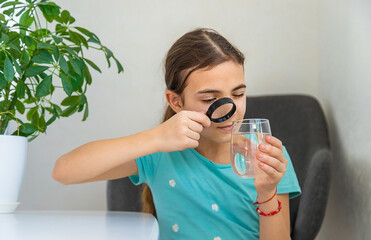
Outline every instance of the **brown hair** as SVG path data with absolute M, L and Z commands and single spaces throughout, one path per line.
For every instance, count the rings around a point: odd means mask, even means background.
M 214 30 L 206 28 L 198 28 L 185 34 L 176 41 L 169 50 L 166 56 L 165 63 L 165 80 L 167 89 L 172 91 L 181 96 L 186 86 L 187 79 L 192 72 L 199 69 L 209 69 L 229 60 L 232 60 L 239 64 L 244 65 L 244 55 L 227 40 L 217 32 Z M 144 184 L 142 195 L 141 194 L 142 208 L 143 212 L 151 213 L 157 218 L 156 212 L 151 191 L 147 184 Z M 175 113 L 170 106 L 167 106 L 163 119 L 164 122 L 176 114 Z

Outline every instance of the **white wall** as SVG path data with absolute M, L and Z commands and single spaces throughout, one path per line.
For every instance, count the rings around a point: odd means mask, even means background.
M 332 188 L 327 214 L 319 239 L 347 239 L 352 236 L 365 234 L 365 224 L 369 223 L 370 202 L 366 200 L 370 193 L 370 183 L 368 173 L 370 160 L 366 155 L 370 145 L 365 134 L 371 131 L 366 123 L 371 113 L 366 108 L 370 98 L 366 88 L 371 89 L 366 67 L 370 60 L 369 48 L 370 36 L 370 4 L 365 1 L 315 1 L 293 0 L 277 1 L 240 0 L 206 1 L 164 0 L 160 1 L 60 0 L 58 4 L 63 8 L 68 9 L 76 19 L 76 25 L 85 27 L 95 32 L 123 63 L 125 70 L 124 75 L 117 75 L 116 70 L 103 68 L 103 74 L 93 73 L 93 84 L 88 90 L 90 115 L 86 122 L 81 122 L 82 114 L 76 114 L 70 118 L 57 120 L 48 130 L 47 135 L 42 135 L 30 144 L 25 177 L 20 196 L 19 210 L 40 209 L 69 209 L 106 210 L 105 181 L 78 185 L 63 186 L 51 179 L 51 172 L 57 157 L 83 144 L 94 140 L 126 136 L 152 127 L 160 122 L 165 101 L 163 94 L 164 90 L 162 62 L 166 52 L 174 41 L 186 32 L 200 26 L 214 28 L 232 42 L 247 56 L 246 69 L 247 94 L 252 95 L 287 93 L 302 93 L 317 96 L 323 105 L 328 118 L 331 136 L 336 152 Z M 103 56 L 92 51 L 88 55 L 102 66 L 106 64 Z M 336 238 L 332 238 L 334 231 L 339 231 Z M 355 24 L 362 21 L 368 25 Z
M 324 107 L 329 125 L 330 135 L 334 150 L 333 175 L 328 207 L 323 226 L 318 239 L 369 239 L 371 235 L 370 225 L 371 207 L 370 197 L 371 193 L 371 161 L 370 154 L 371 144 L 370 137 L 371 129 L 370 125 L 371 113 L 369 103 L 371 103 L 371 77 L 370 73 L 371 61 L 371 0 L 326 0 L 319 3 L 319 63 L 319 96 Z

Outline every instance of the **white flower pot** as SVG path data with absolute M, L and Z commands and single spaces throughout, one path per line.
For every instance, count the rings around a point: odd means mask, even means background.
M 9 213 L 14 212 L 19 203 L 18 198 L 23 179 L 25 166 L 27 155 L 27 138 L 22 136 L 0 135 L 0 213 Z

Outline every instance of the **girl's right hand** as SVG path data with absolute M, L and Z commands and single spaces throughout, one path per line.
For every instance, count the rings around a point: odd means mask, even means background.
M 158 144 L 159 151 L 164 152 L 180 151 L 184 150 L 188 148 L 194 148 L 198 147 L 199 143 L 200 135 L 204 127 L 209 127 L 211 123 L 210 119 L 203 113 L 192 111 L 183 110 L 179 112 L 173 116 L 169 119 L 158 126 L 152 129 L 155 137 L 159 140 Z

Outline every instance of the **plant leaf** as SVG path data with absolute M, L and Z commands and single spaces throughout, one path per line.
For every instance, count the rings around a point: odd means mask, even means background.
M 81 42 L 80 39 L 76 34 L 76 33 L 70 30 L 68 32 L 70 37 L 69 40 L 73 42 L 75 44 L 79 46 L 80 46 Z
M 50 76 L 46 76 L 38 85 L 36 89 L 36 95 L 37 97 L 41 97 L 45 96 L 49 94 L 51 90 L 52 80 L 52 75 L 48 75 Z
M 5 17 L 1 12 L 0 15 L 0 21 L 5 21 Z
M 69 71 L 69 77 L 70 77 L 73 88 L 73 91 L 75 91 L 79 89 L 83 82 L 83 76 L 81 75 L 76 74 L 74 71 Z
M 25 95 L 25 85 L 23 81 L 19 81 L 19 83 L 18 83 L 16 88 L 16 92 L 18 99 L 23 99 Z
M 75 104 L 68 107 L 69 108 L 64 109 L 60 115 L 60 116 L 65 117 L 67 117 L 71 115 L 78 110 L 78 104 Z
M 90 31 L 84 28 L 80 27 L 73 27 L 88 37 L 92 37 L 93 35 Z
M 39 117 L 40 119 L 39 114 L 37 110 L 33 115 L 31 121 L 32 124 L 36 126 L 40 125 L 39 124 Z
M 85 78 L 88 85 L 90 85 L 92 82 L 92 78 L 88 67 L 85 67 L 83 70 L 83 74 Z
M 64 50 L 69 53 L 73 56 L 77 58 L 79 58 L 79 57 L 75 50 L 69 47 L 65 47 Z M 80 48 L 79 49 L 80 51 Z
M 80 103 L 81 95 L 76 95 L 72 96 L 69 96 L 64 99 L 61 103 L 62 106 L 68 106 Z
M 112 51 L 106 47 L 103 47 L 103 48 L 106 53 L 107 58 L 111 58 L 113 55 Z
M 3 8 L 10 6 L 13 6 L 21 4 L 25 4 L 23 2 L 15 1 L 10 1 L 5 3 L 0 7 Z
M 14 8 L 10 8 L 8 9 L 3 11 L 3 15 L 4 14 L 8 16 L 14 15 L 13 14 L 14 12 Z
M 58 44 L 61 42 L 62 42 L 63 39 L 57 36 L 53 35 L 52 36 L 52 37 L 55 43 Z
M 56 24 L 55 29 L 56 33 L 61 35 L 65 33 L 67 29 L 67 27 L 63 25 L 59 24 Z
M 30 59 L 30 57 L 27 51 L 28 50 L 24 50 L 22 58 L 20 60 L 20 64 L 23 66 L 29 63 Z
M 75 20 L 70 14 L 67 10 L 63 10 L 61 13 L 61 19 L 63 23 L 68 24 L 66 23 L 73 24 L 71 23 L 75 22 Z
M 68 65 L 66 61 L 63 56 L 63 55 L 60 54 L 59 57 L 59 65 L 64 72 L 67 73 L 68 73 Z
M 0 73 L 0 89 L 2 89 L 9 83 L 5 80 L 4 75 L 3 73 Z
M 22 72 L 23 73 L 16 59 L 12 57 L 13 63 L 17 73 L 20 75 L 18 76 L 22 76 Z
M 21 101 L 17 100 L 15 105 L 17 110 L 22 114 L 24 114 L 25 110 L 25 106 L 24 105 Z
M 84 36 L 76 32 L 74 32 L 70 30 L 70 32 L 73 32 L 76 38 L 77 37 L 79 40 L 85 47 L 87 49 L 89 48 L 88 43 Z
M 31 60 L 36 63 L 46 63 L 48 64 L 54 62 L 54 61 L 51 54 L 49 53 L 50 52 L 44 49 L 42 49 L 38 51 L 38 55 L 34 56 Z
M 45 116 L 46 115 L 42 114 L 39 119 L 38 124 L 38 125 L 41 129 L 40 132 L 45 132 L 46 128 L 45 123 Z
M 27 113 L 26 117 L 28 121 L 32 121 L 30 120 L 32 119 L 35 112 L 37 111 L 38 107 L 36 106 L 32 108 L 27 112 Z
M 86 102 L 85 109 L 82 121 L 85 121 L 87 118 L 89 114 L 88 103 L 89 102 Z
M 4 33 L 2 33 L 1 39 L 2 39 L 4 43 L 8 43 L 9 39 L 8 35 Z
M 60 7 L 53 2 L 38 2 L 37 5 L 43 14 L 45 18 L 48 22 L 52 22 L 54 19 L 58 19 L 59 17 Z
M 23 133 L 27 134 L 31 134 L 35 132 L 38 128 L 32 124 L 28 123 L 23 124 L 20 128 L 20 131 Z
M 37 48 L 42 49 L 51 49 L 55 46 L 53 45 L 48 43 L 40 42 L 38 43 L 37 44 Z
M 100 45 L 101 45 L 101 43 L 98 37 L 93 33 L 91 33 L 92 35 L 88 40 L 88 42 L 92 42 L 97 44 Z
M 118 73 L 125 71 L 124 70 L 121 64 L 116 58 L 116 57 L 113 56 L 113 58 L 115 61 L 118 69 Z
M 30 67 L 30 68 L 26 70 L 25 75 L 29 77 L 35 76 L 43 72 L 49 68 L 50 67 L 44 66 L 34 66 Z
M 49 107 L 44 107 L 46 111 L 47 110 L 50 114 L 53 114 L 53 108 Z
M 73 88 L 70 78 L 68 78 L 65 74 L 61 73 L 60 72 L 60 76 L 61 78 L 64 91 L 66 92 L 68 96 L 71 96 Z
M 22 40 L 28 47 L 32 47 L 30 46 L 35 45 L 34 40 L 34 39 L 28 36 L 24 36 L 22 39 Z
M 111 64 L 110 59 L 111 58 L 107 57 L 107 55 L 105 56 L 106 58 L 109 69 L 111 66 Z
M 14 16 L 18 17 L 23 13 L 25 13 L 23 12 L 27 10 L 27 7 L 23 7 L 25 8 L 21 9 L 21 11 L 20 11 Z
M 58 61 L 59 57 L 59 50 L 57 46 L 54 46 L 53 49 L 53 54 L 55 61 Z
M 5 80 L 9 83 L 13 80 L 15 73 L 13 66 L 9 58 L 8 57 L 7 55 L 4 62 L 4 76 Z
M 92 68 L 101 73 L 102 73 L 98 66 L 93 62 L 90 60 L 86 58 L 84 58 L 85 62 L 89 64 Z
M 28 11 L 25 11 L 22 15 L 20 19 L 20 24 L 28 28 L 30 27 L 34 20 L 34 18 L 30 16 L 30 10 L 26 10 Z M 26 32 L 24 28 L 21 28 L 20 32 L 25 35 Z
M 46 122 L 46 126 L 48 126 L 56 120 L 56 115 L 54 115 Z
M 81 76 L 81 69 L 77 60 L 74 59 L 69 56 L 66 57 L 69 59 L 69 63 L 70 62 L 73 69 L 77 74 Z

